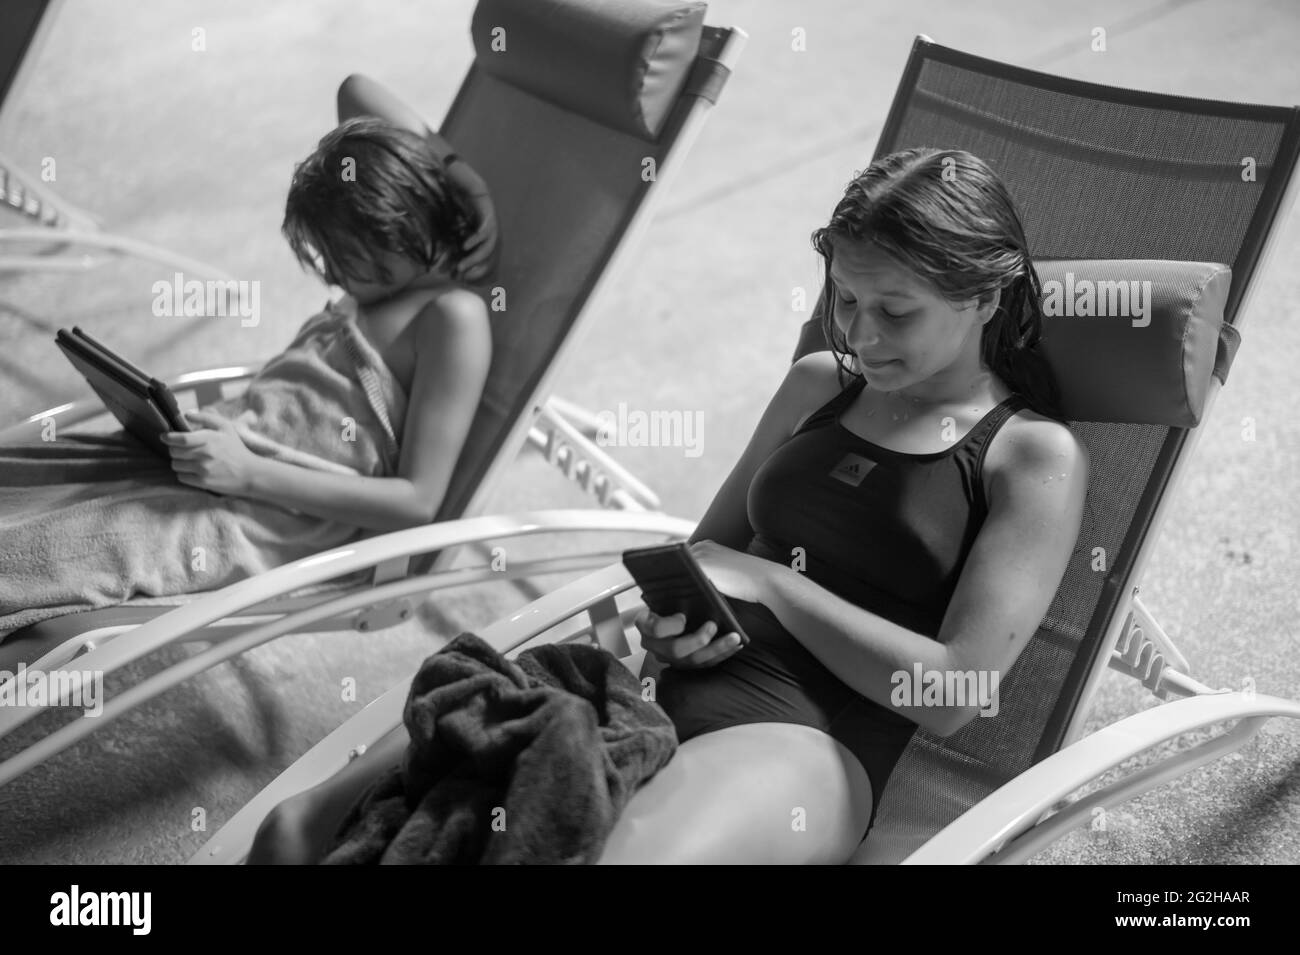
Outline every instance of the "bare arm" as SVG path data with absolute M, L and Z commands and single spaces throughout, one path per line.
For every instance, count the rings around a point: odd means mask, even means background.
M 431 131 L 423 117 L 380 83 L 361 74 L 352 74 L 346 78 L 340 87 L 337 96 L 337 113 L 339 122 L 361 116 L 371 116 L 386 120 L 423 136 Z M 440 136 L 430 141 L 441 161 L 451 151 L 450 147 Z
M 698 558 L 701 549 L 713 547 L 715 543 L 766 568 L 772 564 L 744 553 L 754 533 L 747 516 L 747 495 L 755 473 L 765 460 L 789 438 L 806 417 L 840 391 L 834 358 L 827 353 L 808 355 L 793 364 L 765 410 L 745 450 L 715 496 L 690 539 Z M 716 665 L 737 650 L 713 641 L 712 624 L 693 634 L 682 635 L 680 620 L 656 617 L 645 610 L 635 623 L 642 636 L 642 646 L 648 651 L 640 676 L 655 676 L 665 665 L 688 667 Z
M 778 447 L 788 439 L 806 415 L 831 398 L 839 390 L 833 370 L 835 362 L 826 352 L 803 358 L 791 366 L 783 382 L 769 403 L 742 455 L 726 479 L 698 524 L 690 541 L 711 540 L 740 551 L 746 550 L 754 532 L 747 515 L 747 495 L 755 472 Z
M 361 74 L 352 74 L 341 84 L 337 96 L 337 112 L 340 123 L 348 119 L 365 116 L 375 117 L 412 131 L 425 138 L 430 148 L 440 162 L 445 163 L 454 153 L 453 147 L 427 123 L 423 117 L 380 83 Z
M 487 185 L 468 163 L 457 155 L 452 145 L 430 126 L 422 116 L 381 84 L 361 74 L 352 74 L 341 84 L 337 96 L 338 117 L 340 122 L 359 116 L 371 116 L 383 119 L 421 135 L 433 153 L 444 166 L 448 177 L 467 197 L 477 219 L 476 231 L 464 241 L 463 256 L 457 274 L 466 281 L 477 282 L 484 280 L 494 267 L 494 258 L 499 240 L 495 211 Z
M 397 474 L 387 478 L 321 472 L 255 455 L 244 446 L 231 424 L 204 412 L 189 415 L 211 430 L 166 435 L 179 481 L 221 493 L 267 501 L 328 520 L 384 532 L 432 522 L 440 507 L 479 402 L 490 362 L 491 344 L 486 308 L 476 294 L 456 288 L 435 298 L 414 318 L 416 358 L 412 392 L 401 439 Z
M 403 478 L 381 478 L 336 474 L 317 471 L 261 457 L 252 470 L 252 484 L 245 496 L 296 510 L 327 520 L 384 532 L 399 530 L 429 522 L 433 519 L 414 484 Z
M 491 343 L 485 306 L 478 297 L 459 288 L 434 300 L 413 320 L 417 323 L 414 383 L 404 429 L 397 475 L 386 479 L 312 471 L 264 458 L 257 459 L 249 495 L 331 520 L 384 531 L 431 523 L 440 507 L 478 404 L 490 363 Z

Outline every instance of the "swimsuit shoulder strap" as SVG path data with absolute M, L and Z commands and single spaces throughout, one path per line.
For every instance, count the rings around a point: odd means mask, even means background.
M 821 427 L 838 419 L 841 412 L 853 401 L 866 385 L 865 377 L 858 376 L 819 408 L 806 418 L 794 434 L 799 434 L 805 431 Z

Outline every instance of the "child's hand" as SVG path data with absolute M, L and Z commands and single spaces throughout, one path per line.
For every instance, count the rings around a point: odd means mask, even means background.
M 190 432 L 168 432 L 161 437 L 169 447 L 173 469 L 180 483 L 219 493 L 237 496 L 246 495 L 251 487 L 251 476 L 256 457 L 245 445 L 230 422 L 214 414 L 200 410 L 186 412 L 187 421 L 200 426 L 202 430 Z
M 497 246 L 497 224 L 493 206 L 485 191 L 482 195 L 472 197 L 480 222 L 478 229 L 466 239 L 462 248 L 462 258 L 455 271 L 456 278 L 469 283 L 474 283 L 486 277 L 490 270 L 491 262 Z

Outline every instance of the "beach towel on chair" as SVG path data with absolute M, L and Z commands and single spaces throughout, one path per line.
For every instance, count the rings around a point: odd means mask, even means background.
M 52 442 L 0 448 L 0 639 L 10 631 L 49 617 L 121 603 L 135 596 L 160 597 L 210 590 L 356 538 L 358 528 L 305 515 L 269 503 L 217 495 L 179 483 L 168 463 L 124 431 L 109 435 L 60 435 Z M 346 296 L 307 321 L 287 349 L 265 365 L 242 395 L 208 406 L 208 410 L 229 419 L 253 452 L 307 468 L 375 476 L 394 474 L 407 399 L 403 389 L 358 327 L 354 300 Z
M 373 783 L 344 821 L 325 864 L 575 864 L 596 862 L 618 817 L 633 793 L 671 759 L 677 744 L 674 726 L 659 707 L 642 699 L 640 682 L 609 652 L 583 644 L 548 644 L 522 653 L 510 662 L 475 634 L 465 632 L 425 661 L 415 678 L 403 714 L 411 740 L 403 761 Z

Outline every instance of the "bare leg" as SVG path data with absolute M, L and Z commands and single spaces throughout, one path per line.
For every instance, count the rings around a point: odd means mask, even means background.
M 404 726 L 398 726 L 381 738 L 362 755 L 352 760 L 345 768 L 318 785 L 288 798 L 273 809 L 260 826 L 246 864 L 314 864 L 323 857 L 336 831 L 354 802 L 381 773 L 398 763 L 409 743 L 409 736 Z
M 681 745 L 671 761 L 630 799 L 607 843 L 599 864 L 843 864 L 855 853 L 873 807 L 870 781 L 858 760 L 839 742 L 813 727 L 780 723 L 760 723 L 731 727 L 696 737 Z

